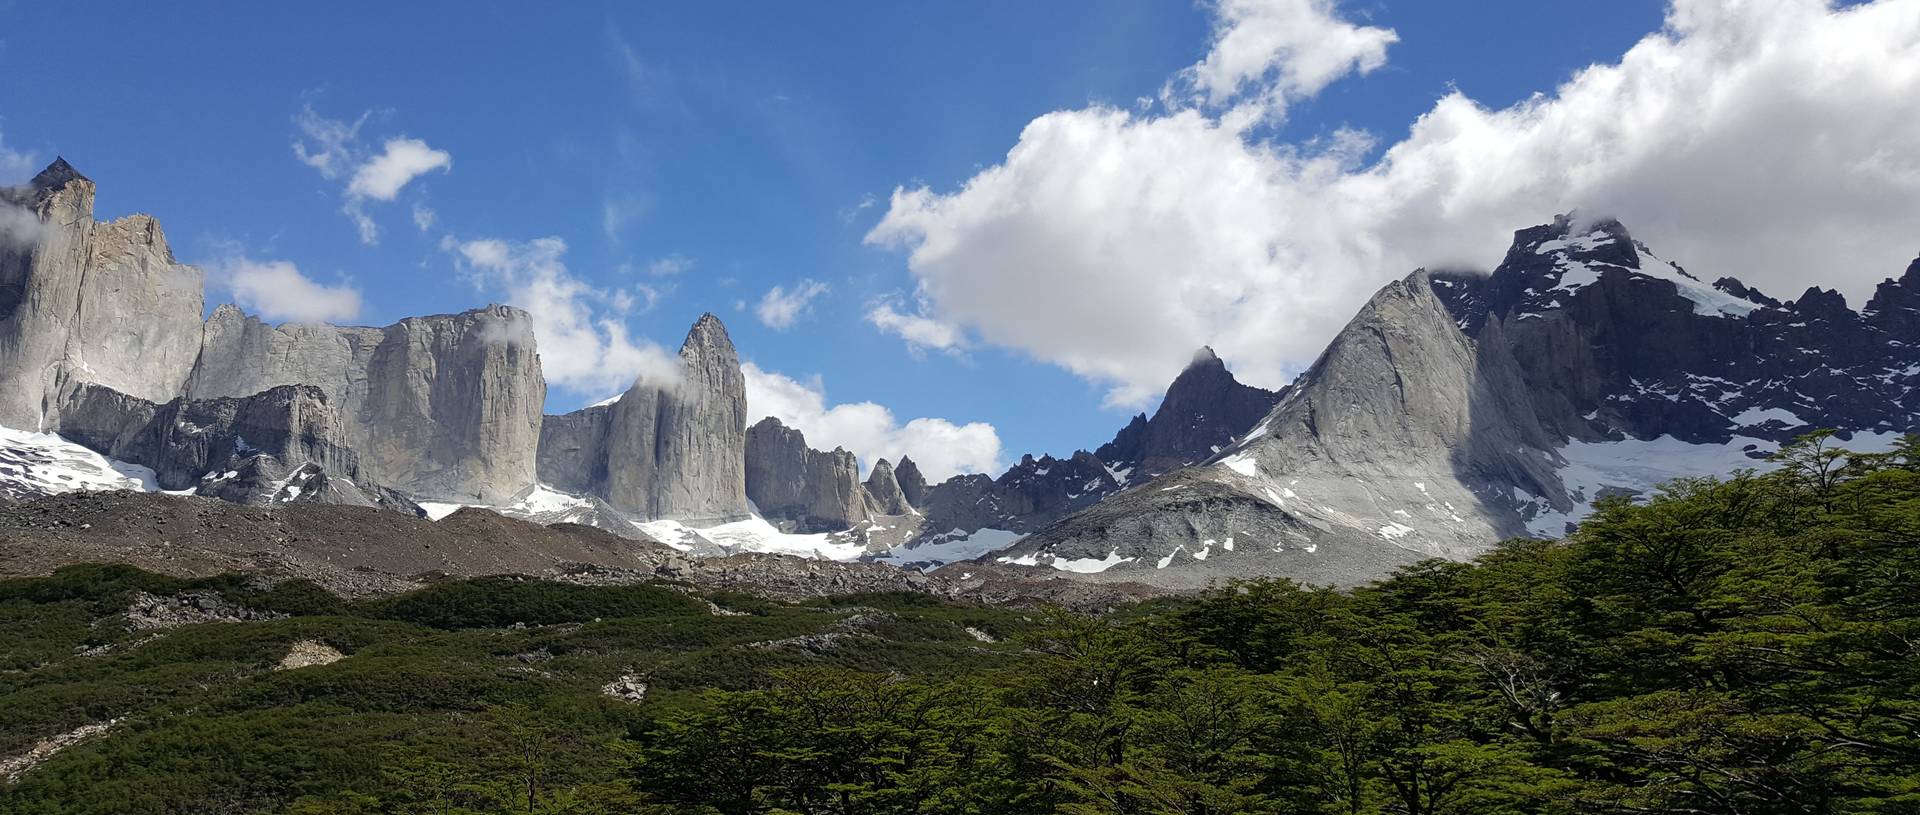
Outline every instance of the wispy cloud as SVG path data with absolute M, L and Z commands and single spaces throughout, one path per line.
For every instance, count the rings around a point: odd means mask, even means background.
M 320 116 L 309 103 L 293 118 L 297 132 L 292 145 L 297 158 L 330 180 L 349 179 L 342 191 L 342 211 L 354 225 L 363 244 L 377 244 L 381 229 L 368 211 L 369 202 L 392 202 L 412 181 L 430 172 L 449 170 L 453 164 L 450 152 L 433 148 L 424 140 L 402 136 L 386 138 L 377 152 L 365 144 L 360 134 L 374 112 L 367 111 L 351 122 Z M 416 204 L 413 215 L 415 223 L 424 233 L 433 223 L 433 211 Z
M 784 330 L 795 325 L 802 316 L 807 313 L 813 300 L 829 291 L 828 284 L 810 279 L 804 279 L 793 285 L 791 289 L 780 285 L 773 286 L 762 297 L 755 308 L 755 314 L 762 323 L 777 330 Z

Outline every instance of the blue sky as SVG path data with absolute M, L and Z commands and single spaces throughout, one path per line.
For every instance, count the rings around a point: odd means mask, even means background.
M 636 340 L 672 348 L 702 310 L 721 315 L 745 358 L 842 403 L 878 402 L 901 424 L 920 416 L 993 425 L 1002 463 L 1029 451 L 1062 454 L 1103 442 L 1153 395 L 1118 389 L 1112 367 L 1049 359 L 1047 351 L 982 335 L 947 351 L 905 342 L 866 319 L 876 301 L 904 303 L 939 270 L 909 265 L 910 246 L 863 240 L 887 213 L 896 186 L 949 193 L 1005 159 L 1036 116 L 1108 105 L 1127 110 L 1207 55 L 1222 16 L 1207 3 L 1103 2 L 547 4 L 98 4 L 0 4 L 0 137 L 5 151 L 43 163 L 60 153 L 100 184 L 100 217 L 143 211 L 159 215 L 180 259 L 213 268 L 284 260 L 314 282 L 360 292 L 359 324 L 471 308 L 503 297 L 457 246 L 472 241 L 563 240 L 565 274 L 592 292 L 626 291 L 630 306 L 593 300 L 596 319 L 619 319 Z M 1353 0 L 1340 5 L 1309 2 L 1352 26 L 1396 33 L 1383 65 L 1349 72 L 1243 138 L 1267 146 L 1323 144 L 1342 130 L 1375 137 L 1351 162 L 1372 163 L 1450 92 L 1499 110 L 1555 89 L 1586 65 L 1612 62 L 1663 25 L 1664 4 L 1641 0 L 1605 4 Z M 346 178 L 327 178 L 295 154 L 295 141 L 314 145 L 297 120 L 309 109 L 314 117 L 360 124 L 356 160 L 379 154 L 387 139 L 415 138 L 450 157 L 450 166 L 413 177 L 390 201 L 362 201 L 379 239 L 367 245 L 344 213 Z M 774 285 L 792 293 L 807 280 L 825 287 L 787 327 L 765 325 L 754 308 Z M 1311 359 L 1234 351 L 1274 385 Z M 568 411 L 609 393 L 556 387 L 548 412 Z M 1503 246 L 1476 244 L 1470 254 L 1491 265 Z M 969 325 L 939 299 L 925 313 Z M 676 275 L 647 272 L 663 258 L 682 268 Z M 1315 325 L 1301 347 L 1325 341 L 1326 328 Z M 415 210 L 432 210 L 431 226 L 416 228 Z M 1111 316 L 1150 324 L 1153 313 Z

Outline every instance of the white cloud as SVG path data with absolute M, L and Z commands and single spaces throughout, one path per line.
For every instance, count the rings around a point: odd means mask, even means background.
M 954 352 L 964 348 L 965 342 L 962 331 L 953 325 L 927 315 L 928 305 L 923 298 L 917 302 L 917 313 L 901 312 L 899 297 L 879 299 L 871 303 L 865 317 L 868 322 L 886 332 L 901 337 L 914 349 L 926 348 Z
M 1184 70 L 1163 90 L 1163 97 L 1179 102 L 1193 102 L 1218 107 L 1237 102 L 1243 107 L 1228 118 L 1251 122 L 1259 118 L 1283 116 L 1288 101 L 1312 96 L 1351 72 L 1368 73 L 1385 64 L 1388 47 L 1399 39 L 1391 29 L 1355 25 L 1339 17 L 1334 0 L 1217 0 L 1212 47 L 1200 62 Z
M 846 448 L 858 456 L 864 474 L 879 457 L 897 463 L 903 456 L 911 457 L 930 481 L 937 482 L 956 474 L 977 472 L 996 473 L 1000 470 L 1001 443 L 994 426 L 979 421 L 959 425 L 942 418 L 915 418 L 901 425 L 888 408 L 872 402 L 829 405 L 819 379 L 807 384 L 776 372 L 765 371 L 750 361 L 741 365 L 745 377 L 750 424 L 770 415 L 803 432 L 810 447 L 818 449 Z
M 8 148 L 5 143 L 4 133 L 0 133 L 0 185 L 12 185 L 26 182 L 38 171 L 39 165 L 36 155 L 30 151 L 18 151 Z
M 32 246 L 38 243 L 44 232 L 44 225 L 33 211 L 25 207 L 0 203 L 0 248 L 16 246 Z
M 680 254 L 672 254 L 649 263 L 645 270 L 647 274 L 658 277 L 677 275 L 690 270 L 695 267 L 695 260 Z
M 437 219 L 437 212 L 432 208 L 416 202 L 412 208 L 412 218 L 415 225 L 421 232 L 425 233 L 431 230 Z
M 445 151 L 432 148 L 423 140 L 408 138 L 394 138 L 385 142 L 384 151 L 358 166 L 347 190 L 349 196 L 384 201 L 393 201 L 402 188 L 414 179 L 429 172 L 450 169 L 452 156 Z
M 519 243 L 495 239 L 443 240 L 442 248 L 454 253 L 461 266 L 482 288 L 499 293 L 504 302 L 527 310 L 532 319 L 545 379 L 551 385 L 587 395 L 624 392 L 638 377 L 668 382 L 679 375 L 679 357 L 647 340 L 630 337 L 618 313 L 632 307 L 635 295 L 623 290 L 597 288 L 574 276 L 563 263 L 567 244 L 555 236 Z
M 359 132 L 373 112 L 366 112 L 353 122 L 322 117 L 309 104 L 293 119 L 300 134 L 293 140 L 293 150 L 300 161 L 316 169 L 324 179 L 336 179 L 352 173 L 343 193 L 342 211 L 353 224 L 363 244 L 372 245 L 378 242 L 380 227 L 367 210 L 368 202 L 392 202 L 411 181 L 429 172 L 450 170 L 452 159 L 450 153 L 436 149 L 419 139 L 397 137 L 386 140 L 380 153 L 374 154 L 362 144 Z M 431 227 L 436 213 L 417 202 L 413 209 L 413 220 L 423 233 Z
M 300 133 L 291 146 L 299 160 L 319 171 L 324 178 L 333 179 L 347 171 L 356 160 L 354 155 L 358 140 L 358 131 L 370 116 L 372 111 L 365 112 L 352 123 L 320 116 L 308 103 L 293 120 Z
M 1156 113 L 1098 107 L 1049 113 L 1028 124 L 1005 159 L 945 194 L 922 187 L 897 189 L 868 242 L 905 249 L 919 291 L 943 321 L 1110 385 L 1109 401 L 1137 404 L 1163 388 L 1197 346 L 1209 343 L 1246 377 L 1271 387 L 1304 367 L 1375 288 L 1419 265 L 1491 267 L 1515 230 L 1573 209 L 1619 217 L 1645 242 L 1708 280 L 1728 273 L 1789 298 L 1811 283 L 1840 287 L 1858 302 L 1876 280 L 1904 269 L 1920 214 L 1920 2 L 1883 0 L 1835 9 L 1822 0 L 1675 0 L 1663 30 L 1645 36 L 1616 62 L 1583 69 L 1555 91 L 1497 110 L 1450 91 L 1369 164 L 1371 137 L 1350 131 L 1298 145 L 1261 140 L 1236 115 L 1177 105 Z M 1271 47 L 1268 34 L 1238 35 L 1240 3 L 1224 5 L 1213 51 L 1175 84 L 1255 98 L 1278 89 L 1287 99 L 1374 64 L 1366 36 L 1327 52 Z
M 282 260 L 257 261 L 236 254 L 217 262 L 213 268 L 215 280 L 231 292 L 236 303 L 270 321 L 319 322 L 343 323 L 359 317 L 362 304 L 361 292 L 348 284 L 330 286 L 316 282 L 300 272 L 293 262 Z
M 812 300 L 830 290 L 827 284 L 809 279 L 804 279 L 794 285 L 790 291 L 779 285 L 774 286 L 765 293 L 755 308 L 756 315 L 762 323 L 777 330 L 783 330 L 792 327 L 809 308 Z

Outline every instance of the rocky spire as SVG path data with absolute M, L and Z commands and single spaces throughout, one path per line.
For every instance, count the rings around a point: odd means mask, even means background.
M 911 513 L 913 508 L 905 496 L 894 469 L 887 459 L 882 458 L 876 461 L 865 484 L 868 493 L 872 499 L 875 513 L 887 515 L 899 515 Z
M 1125 484 L 1140 483 L 1151 477 L 1204 459 L 1248 430 L 1278 401 L 1279 393 L 1240 384 L 1213 350 L 1204 346 L 1196 351 L 1191 362 L 1172 382 L 1151 420 L 1140 414 L 1110 442 L 1094 452 L 1100 460 L 1125 475 Z
M 696 523 L 721 523 L 749 517 L 745 485 L 746 405 L 744 380 L 737 353 L 720 319 L 708 312 L 692 326 L 680 350 L 679 380 L 667 383 L 640 380 L 609 410 L 605 457 L 607 476 L 605 499 L 617 509 L 648 518 L 672 519 Z
M 899 463 L 894 469 L 894 476 L 907 503 L 917 508 L 925 505 L 930 487 L 917 465 L 910 457 L 903 455 Z

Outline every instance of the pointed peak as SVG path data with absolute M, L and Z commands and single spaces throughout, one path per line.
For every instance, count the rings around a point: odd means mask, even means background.
M 1202 345 L 1193 355 L 1187 367 L 1225 365 L 1210 345 Z
M 722 347 L 731 350 L 733 346 L 725 326 L 718 317 L 710 312 L 706 312 L 689 329 L 681 350 L 683 355 L 693 348 L 709 348 Z
M 90 181 L 69 164 L 64 158 L 57 156 L 54 161 L 34 177 L 30 183 L 34 188 L 42 190 L 58 188 L 76 180 Z
M 883 472 L 892 473 L 894 469 L 893 465 L 885 458 L 879 458 L 874 463 L 871 471 L 874 475 Z

